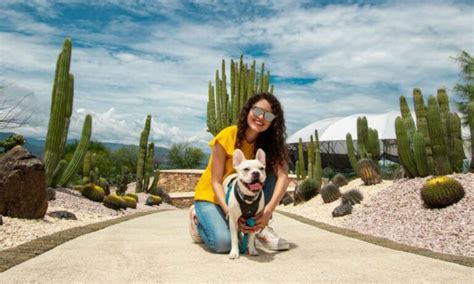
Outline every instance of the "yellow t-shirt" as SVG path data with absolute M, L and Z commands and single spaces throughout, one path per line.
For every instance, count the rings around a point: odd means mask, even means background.
M 232 156 L 235 149 L 234 145 L 237 137 L 237 126 L 233 125 L 224 129 L 220 132 L 209 142 L 209 146 L 212 148 L 217 141 L 222 146 L 225 152 L 226 156 L 225 160 L 224 179 L 235 171 L 233 167 Z M 208 164 L 199 181 L 195 189 L 194 200 L 207 201 L 217 204 L 217 203 L 212 186 L 211 179 L 212 159 L 212 155 L 210 156 Z M 246 159 L 254 159 L 254 143 L 250 144 L 244 140 L 242 144 L 241 149 Z

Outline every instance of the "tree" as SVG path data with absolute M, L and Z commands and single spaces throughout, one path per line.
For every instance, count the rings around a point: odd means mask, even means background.
M 0 85 L 0 129 L 11 129 L 20 127 L 24 125 L 28 120 L 31 116 L 31 113 L 19 110 L 19 108 L 26 98 L 27 98 L 33 94 L 31 92 L 24 95 L 19 99 L 15 101 L 16 100 L 9 100 L 5 98 L 5 91 L 8 87 L 4 85 Z
M 11 135 L 9 137 L 2 141 L 0 141 L 0 153 L 5 153 L 12 149 L 14 147 L 18 145 L 22 145 L 26 143 L 26 141 L 23 136 L 15 134 Z
M 455 92 L 457 93 L 461 100 L 456 103 L 458 110 L 462 113 L 463 117 L 463 122 L 467 125 L 467 104 L 474 101 L 474 59 L 467 51 L 463 51 L 454 59 L 460 64 L 462 71 L 464 84 L 461 83 L 457 83 L 454 88 Z
M 132 145 L 127 145 L 129 146 L 124 146 L 118 149 L 112 153 L 112 160 L 113 164 L 117 167 L 117 171 L 116 175 L 122 174 L 121 173 L 121 168 L 122 166 L 126 166 L 128 170 L 132 169 L 136 169 L 137 167 L 137 162 L 138 156 L 137 151 L 137 147 Z
M 169 160 L 171 167 L 181 169 L 194 169 L 199 167 L 201 161 L 205 156 L 204 152 L 200 149 L 192 146 L 187 143 L 179 143 L 177 144 L 173 144 L 170 149 L 169 154 Z

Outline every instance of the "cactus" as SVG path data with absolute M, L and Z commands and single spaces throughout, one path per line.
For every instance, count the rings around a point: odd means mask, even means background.
M 82 187 L 81 193 L 82 195 L 90 200 L 97 202 L 102 202 L 104 199 L 105 194 L 104 190 L 100 187 L 94 184 L 90 183 Z
M 67 38 L 64 41 L 63 48 L 58 57 L 52 93 L 52 99 L 50 117 L 46 138 L 44 152 L 44 160 L 47 182 L 47 186 L 52 186 L 54 172 L 63 154 L 69 126 L 69 122 L 72 111 L 74 82 L 73 75 L 69 73 L 70 67 L 72 44 L 71 39 Z
M 297 189 L 296 190 L 295 195 L 300 199 L 307 201 L 309 200 L 318 194 L 320 187 L 320 183 L 315 180 L 311 178 L 307 178 L 300 184 L 299 184 Z
M 104 192 L 106 196 L 110 194 L 110 188 L 109 184 L 106 179 L 101 177 L 101 178 L 98 179 L 98 184 L 102 189 L 103 187 Z
M 108 208 L 115 209 L 113 210 L 125 209 L 127 208 L 127 204 L 125 200 L 121 197 L 115 194 L 109 194 L 111 195 L 106 196 L 103 201 L 103 205 Z
M 307 175 L 306 175 L 304 155 L 303 143 L 301 138 L 299 138 L 298 149 L 298 161 L 301 161 L 298 163 L 299 167 L 299 173 L 302 179 L 305 179 Z
M 158 186 L 158 184 L 160 176 L 160 171 L 161 170 L 157 169 L 154 174 L 154 177 L 152 183 L 149 188 L 147 192 L 150 193 L 155 192 Z
M 147 199 L 146 200 L 145 205 L 151 206 L 156 205 L 160 205 L 162 202 L 162 198 L 160 196 L 156 195 L 149 195 Z
M 255 93 L 273 91 L 273 86 L 269 89 L 270 73 L 265 71 L 264 63 L 262 63 L 259 74 L 256 70 L 256 64 L 255 60 L 250 67 L 246 64 L 244 64 L 243 55 L 241 55 L 239 64 L 231 59 L 230 72 L 230 96 L 227 90 L 227 80 L 225 64 L 225 60 L 222 60 L 221 74 L 216 69 L 215 82 L 215 86 L 209 81 L 208 93 L 207 114 L 207 122 L 208 130 L 211 134 L 216 135 L 224 128 L 232 124 L 236 124 L 241 109 L 249 97 L 253 96 Z
M 434 96 L 430 96 L 428 99 L 428 105 L 427 112 L 429 131 L 432 143 L 433 157 L 435 164 L 435 175 L 442 175 L 451 173 L 451 168 L 447 148 L 445 126 L 446 125 L 442 124 L 443 118 L 438 104 Z
M 377 168 L 377 166 L 373 160 L 365 158 L 360 160 L 357 165 L 358 169 L 358 173 L 359 177 L 363 180 L 366 185 L 373 185 L 382 182 L 382 180 Z
M 468 119 L 469 129 L 470 127 L 471 146 L 471 157 L 470 168 L 470 172 L 474 172 L 474 102 L 470 102 L 467 106 Z
M 457 113 L 448 113 L 448 121 L 447 125 L 448 137 L 448 153 L 451 166 L 453 171 L 458 172 L 462 172 L 463 165 L 463 161 L 465 157 L 464 152 L 462 137 L 461 130 L 461 121 Z
M 58 164 L 53 175 L 53 179 L 52 184 L 51 182 L 52 187 L 56 187 L 59 183 L 59 179 L 62 175 L 66 169 L 67 165 L 67 161 L 63 159 Z
M 457 202 L 463 198 L 465 194 L 465 192 L 461 184 L 456 180 L 452 178 L 445 176 L 438 177 L 432 178 L 425 183 L 421 190 L 421 197 L 423 201 L 428 207 L 433 208 L 442 208 L 448 206 Z
M 312 178 L 321 184 L 322 184 L 322 163 L 320 153 L 320 144 L 317 130 L 315 130 L 315 136 L 314 147 L 313 145 L 314 152 L 308 152 L 315 157 L 312 159 L 314 160 L 313 173 L 313 174 Z
M 137 207 L 137 202 L 134 197 L 128 196 L 124 196 L 121 198 L 125 201 L 127 208 L 129 208 L 136 209 Z
M 143 186 L 143 191 L 148 192 L 149 190 L 150 177 L 153 175 L 154 165 L 154 144 L 153 142 L 148 144 L 148 148 L 146 160 L 145 169 L 145 174 Z
M 123 196 L 125 197 L 129 197 L 133 198 L 137 203 L 139 200 L 138 195 L 134 193 L 127 193 Z
M 380 176 L 378 173 L 378 161 L 380 154 L 380 144 L 377 130 L 368 127 L 368 122 L 366 117 L 359 117 L 357 120 L 357 128 L 358 158 L 354 152 L 354 148 L 351 133 L 346 133 L 346 142 L 349 160 L 355 173 L 362 178 L 366 184 L 378 181 L 377 183 L 381 182 Z M 360 169 L 359 164 L 361 160 L 369 158 L 373 161 L 370 168 Z M 363 172 L 364 177 L 359 175 Z M 364 163 L 364 165 L 368 163 Z
M 322 187 L 320 192 L 324 203 L 330 203 L 334 201 L 335 201 L 341 197 L 341 193 L 338 187 L 335 185 L 331 183 L 328 183 L 328 184 Z
M 423 135 L 425 141 L 427 165 L 428 165 L 428 173 L 429 175 L 433 174 L 434 165 L 434 161 L 432 155 L 431 141 L 428 128 L 428 123 L 426 115 L 426 109 L 424 103 L 423 97 L 420 89 L 416 88 L 413 91 L 413 100 L 415 109 L 416 119 L 416 123 L 417 131 Z
M 356 189 L 352 189 L 347 192 L 343 193 L 341 199 L 341 203 L 345 203 L 349 202 L 353 205 L 361 203 L 362 199 L 363 201 L 363 196 L 361 192 L 360 191 Z
M 72 158 L 64 172 L 61 176 L 60 181 L 59 179 L 59 184 L 63 186 L 66 185 L 77 171 L 80 165 L 83 160 L 90 141 L 92 130 L 92 118 L 89 114 L 86 115 L 80 140 L 74 153 Z
M 415 160 L 413 151 L 410 146 L 411 144 L 408 133 L 405 126 L 405 123 L 401 117 L 397 117 L 395 121 L 395 128 L 397 140 L 397 148 L 400 161 L 402 165 L 409 177 L 414 177 L 418 176 L 418 173 Z
M 116 194 L 120 196 L 124 195 L 126 192 L 128 188 L 129 178 L 129 171 L 127 167 L 126 166 L 122 166 L 121 173 L 121 175 L 117 177 L 118 183 L 117 189 L 116 190 Z
M 345 176 L 339 173 L 333 177 L 331 181 L 335 186 L 340 187 L 341 187 L 348 184 L 348 182 Z
M 150 130 L 151 124 L 151 115 L 148 115 L 146 119 L 144 130 L 142 131 L 140 139 L 139 148 L 138 159 L 137 163 L 136 191 L 137 193 L 145 191 L 144 184 L 144 177 L 146 169 L 145 170 L 147 158 L 147 147 Z
M 90 181 L 91 161 L 92 161 L 92 152 L 88 151 L 85 155 L 83 165 L 83 181 L 87 183 L 91 182 Z
M 414 159 L 418 174 L 418 176 L 423 177 L 429 175 L 428 158 L 426 151 L 426 146 L 425 139 L 422 133 L 417 131 L 416 131 L 413 137 L 413 145 Z

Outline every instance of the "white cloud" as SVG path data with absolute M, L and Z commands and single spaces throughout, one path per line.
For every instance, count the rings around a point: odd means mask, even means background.
M 434 4 L 391 3 L 371 6 L 337 5 L 302 9 L 299 1 L 261 2 L 276 11 L 272 17 L 249 17 L 238 23 L 232 18 L 201 23 L 179 16 L 178 11 L 185 8 L 177 1 L 164 1 L 152 6 L 127 5 L 122 1 L 111 2 L 144 17 L 165 12 L 172 21 L 139 22 L 129 15 L 119 15 L 99 32 L 90 31 L 81 26 L 69 25 L 67 31 L 37 20 L 25 13 L 5 8 L 0 16 L 9 18 L 7 29 L 0 33 L 1 51 L 1 68 L 7 71 L 2 75 L 22 87 L 33 90 L 41 108 L 49 111 L 50 98 L 56 58 L 61 48 L 58 34 L 71 34 L 73 39 L 73 50 L 71 70 L 75 76 L 75 101 L 71 135 L 80 135 L 85 112 L 94 116 L 93 138 L 106 141 L 137 143 L 147 114 L 153 115 L 153 129 L 151 135 L 157 144 L 168 145 L 174 142 L 189 141 L 205 147 L 210 135 L 205 132 L 205 123 L 208 80 L 214 81 L 215 70 L 220 68 L 221 59 L 225 58 L 227 67 L 230 63 L 229 56 L 239 54 L 243 46 L 253 44 L 268 46 L 266 57 L 256 57 L 258 64 L 263 60 L 274 76 L 318 78 L 316 82 L 305 86 L 278 84 L 275 90 L 285 110 L 289 135 L 317 119 L 363 112 L 378 112 L 398 109 L 398 95 L 410 95 L 412 87 L 421 87 L 424 93 L 435 93 L 436 88 L 443 86 L 452 87 L 459 77 L 459 68 L 453 58 L 461 49 L 473 53 L 474 37 L 472 26 L 473 6 L 441 2 Z M 37 124 L 23 130 L 41 137 L 41 129 L 47 129 L 43 118 L 43 125 Z M 212 13 L 223 9 L 210 0 L 208 7 Z M 38 2 L 45 12 L 52 6 Z M 247 63 L 255 59 L 246 54 Z M 48 17 L 60 17 L 54 14 Z

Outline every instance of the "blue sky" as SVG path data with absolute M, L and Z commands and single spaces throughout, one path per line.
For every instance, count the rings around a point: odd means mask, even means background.
M 78 137 L 85 115 L 89 112 L 93 117 L 93 140 L 137 144 L 147 113 L 152 115 L 151 140 L 162 146 L 169 146 L 173 143 L 186 142 L 205 148 L 212 136 L 206 132 L 206 106 L 209 83 L 224 58 L 228 67 L 231 59 L 238 59 L 243 52 L 246 62 L 264 62 L 271 72 L 276 94 L 284 106 L 288 136 L 316 120 L 359 113 L 378 113 L 397 110 L 399 95 L 411 95 L 413 87 L 420 87 L 425 95 L 434 94 L 439 87 L 446 87 L 453 98 L 452 88 L 461 78 L 459 67 L 453 58 L 462 50 L 474 53 L 474 6 L 471 1 L 269 1 L 61 1 L 0 1 L 0 83 L 7 87 L 2 94 L 8 102 L 29 95 L 16 111 L 32 114 L 27 125 L 15 130 L 25 135 L 40 138 L 45 136 L 48 122 L 55 63 L 64 38 L 69 35 L 73 39 L 72 72 L 75 76 L 75 99 L 69 137 Z

